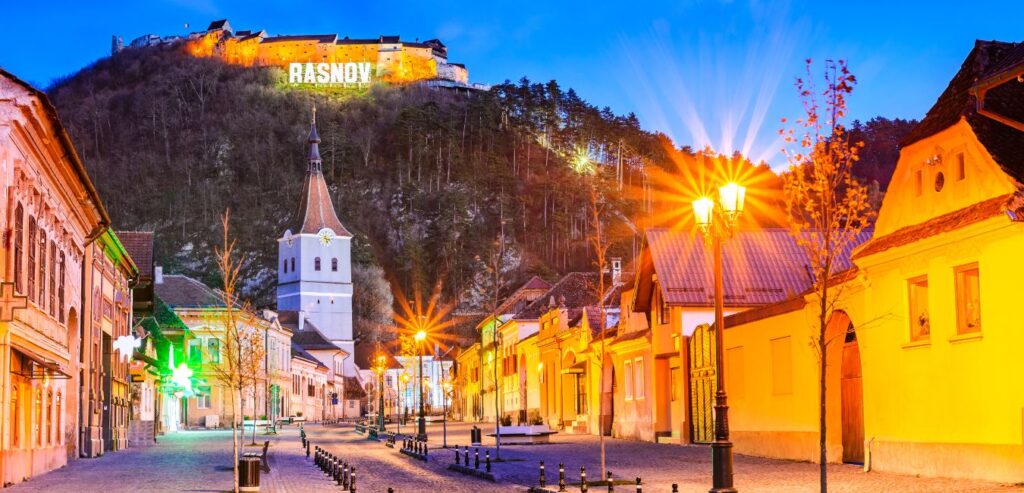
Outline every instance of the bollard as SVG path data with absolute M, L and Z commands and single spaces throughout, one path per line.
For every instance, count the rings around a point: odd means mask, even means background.
M 334 457 L 333 454 L 328 453 L 325 470 L 325 474 L 330 477 L 332 476 L 333 470 Z
M 612 472 L 607 470 L 606 474 L 607 484 L 608 490 L 606 490 L 610 493 L 614 492 L 614 488 L 612 476 Z
M 479 448 L 476 448 L 475 450 L 474 469 L 479 469 L 480 462 L 479 457 Z
M 636 477 L 636 493 L 642 493 L 642 482 L 640 477 Z
M 318 467 L 320 466 L 320 459 L 321 455 L 320 451 L 319 446 L 317 446 L 315 452 L 314 460 L 314 464 Z
M 486 470 L 487 472 L 491 472 L 491 463 L 489 451 L 485 451 L 486 459 Z
M 423 442 L 422 453 L 425 457 L 428 455 L 428 443 L 424 440 Z
M 566 491 L 566 483 L 565 478 L 564 463 L 559 463 L 559 492 Z
M 468 468 L 470 464 L 469 461 L 469 453 L 468 446 L 464 446 L 464 465 Z
M 456 444 L 455 449 L 455 463 L 456 465 L 460 465 L 460 454 Z
M 586 493 L 588 490 L 588 486 L 586 478 L 586 473 L 585 466 L 581 466 L 581 480 L 580 489 L 581 493 Z
M 672 493 L 677 493 L 679 492 L 677 483 L 676 485 L 674 482 L 672 485 L 672 490 L 671 488 Z
M 306 459 L 308 460 L 310 456 L 310 444 L 307 440 L 305 444 Z
M 343 489 L 347 489 L 349 480 L 349 466 L 346 461 L 343 465 L 342 479 L 342 483 Z
M 329 476 L 330 480 L 336 481 L 340 473 L 340 459 L 336 458 L 332 461 L 331 473 Z
M 544 488 L 546 486 L 545 469 L 544 461 L 540 461 L 540 465 L 539 467 L 540 471 L 539 478 L 539 486 L 540 488 Z
M 354 466 L 350 468 L 350 479 L 349 484 L 350 490 L 348 490 L 352 493 L 356 493 L 356 477 L 355 468 Z
M 341 486 L 343 482 L 343 466 L 344 462 L 339 459 L 337 466 L 335 475 L 334 479 L 338 486 Z

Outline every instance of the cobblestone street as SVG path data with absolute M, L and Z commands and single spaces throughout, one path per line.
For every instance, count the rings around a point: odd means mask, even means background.
M 502 447 L 502 461 L 492 465 L 500 484 L 460 475 L 447 469 L 455 454 L 443 448 L 441 424 L 429 425 L 431 460 L 425 464 L 355 433 L 350 426 L 307 425 L 307 433 L 314 445 L 319 445 L 355 465 L 358 492 L 386 492 L 389 486 L 397 492 L 488 492 L 523 491 L 537 483 L 538 461 L 545 460 L 549 485 L 557 484 L 557 464 L 564 461 L 569 484 L 578 482 L 579 466 L 585 466 L 592 481 L 599 475 L 597 438 L 592 436 L 556 435 L 551 445 Z M 230 490 L 230 432 L 221 431 L 181 432 L 161 438 L 156 446 L 126 450 L 95 459 L 81 459 L 64 468 L 9 488 L 14 492 L 218 492 Z M 668 492 L 673 482 L 684 492 L 705 492 L 710 484 L 709 454 L 706 448 L 654 444 L 610 439 L 607 443 L 609 468 L 617 479 L 631 480 L 641 476 L 645 492 Z M 907 476 L 874 472 L 865 474 L 859 466 L 830 465 L 830 492 L 903 492 L 926 493 L 951 492 L 981 492 L 1012 493 L 1024 492 L 1024 486 Z M 341 490 L 308 462 L 299 443 L 298 430 L 293 427 L 272 438 L 269 456 L 272 472 L 262 476 L 262 491 L 274 493 Z M 813 464 L 736 456 L 736 487 L 742 492 L 787 493 L 816 491 L 817 467 Z M 470 424 L 455 424 L 448 426 L 449 445 L 468 443 Z M 632 492 L 633 486 L 617 486 L 616 490 Z M 260 444 L 265 438 L 257 435 Z

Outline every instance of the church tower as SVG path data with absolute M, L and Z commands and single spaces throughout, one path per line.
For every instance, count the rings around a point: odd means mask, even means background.
M 322 162 L 318 147 L 321 140 L 317 132 L 314 107 L 310 133 L 307 141 L 309 145 L 308 165 L 299 206 L 283 236 L 278 239 L 279 246 L 277 300 L 278 310 L 298 311 L 303 319 L 311 322 L 332 342 L 350 354 L 354 354 L 352 313 L 351 236 L 337 217 L 322 171 Z

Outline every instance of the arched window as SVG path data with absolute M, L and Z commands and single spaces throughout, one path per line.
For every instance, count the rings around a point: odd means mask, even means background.
M 23 244 L 24 229 L 23 218 L 23 207 L 19 202 L 15 212 L 14 251 L 14 279 L 16 291 L 24 293 L 24 287 L 22 278 Z
M 51 316 L 56 316 L 57 307 L 56 300 L 56 278 L 57 268 L 56 245 L 55 241 L 51 240 L 50 243 L 50 271 L 49 298 L 48 302 L 49 306 L 49 312 Z
M 63 438 L 63 431 L 62 424 L 63 420 L 62 409 L 62 394 L 59 390 L 56 396 L 55 407 L 56 405 L 56 432 L 57 434 L 55 440 L 56 443 L 61 443 Z
M 65 288 L 66 266 L 66 260 L 65 253 L 61 250 L 60 255 L 58 294 L 58 318 L 60 323 L 65 323 Z
M 37 227 L 35 218 L 29 215 L 29 224 L 27 244 L 28 249 L 27 275 L 27 288 L 26 293 L 29 299 L 35 300 L 36 292 L 35 287 L 35 262 L 37 245 L 36 238 L 36 231 Z
M 53 417 L 53 395 L 52 390 L 47 390 L 46 411 L 46 440 L 48 444 L 53 444 L 53 430 L 54 426 Z
M 320 271 L 321 269 L 321 261 L 320 257 L 316 257 L 314 260 L 314 267 L 315 271 Z
M 40 228 L 39 235 L 39 291 L 37 301 L 40 309 L 44 312 L 46 311 L 47 291 L 47 239 L 44 231 Z
M 16 447 L 20 445 L 20 440 L 19 399 L 19 386 L 12 386 L 11 390 L 10 405 L 10 415 L 11 443 L 12 447 Z
M 332 258 L 331 263 L 331 269 L 334 273 L 338 271 L 338 259 L 336 258 Z

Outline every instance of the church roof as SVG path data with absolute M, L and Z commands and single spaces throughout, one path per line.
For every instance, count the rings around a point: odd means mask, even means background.
M 333 343 L 307 318 L 304 322 L 302 330 L 295 331 L 291 340 L 306 350 L 341 350 L 338 346 Z
M 978 40 L 957 73 L 921 122 L 910 131 L 901 143 L 902 148 L 945 130 L 963 119 L 969 124 L 976 136 L 992 157 L 1008 174 L 1019 182 L 1024 182 L 1024 153 L 1019 151 L 1024 145 L 1024 133 L 978 113 L 977 100 L 973 90 L 978 82 L 997 76 L 1024 64 L 1024 43 L 1015 43 Z M 1019 121 L 1024 118 L 1024 85 L 1014 82 L 996 86 L 989 90 L 985 99 L 986 108 Z
M 352 236 L 350 232 L 343 226 L 336 214 L 325 179 L 322 172 L 322 164 L 318 147 L 320 140 L 316 127 L 314 111 L 314 117 L 307 142 L 310 147 L 308 159 L 309 164 L 300 199 L 300 204 L 289 225 L 289 230 L 294 234 L 315 234 L 325 228 L 329 228 L 338 236 Z

